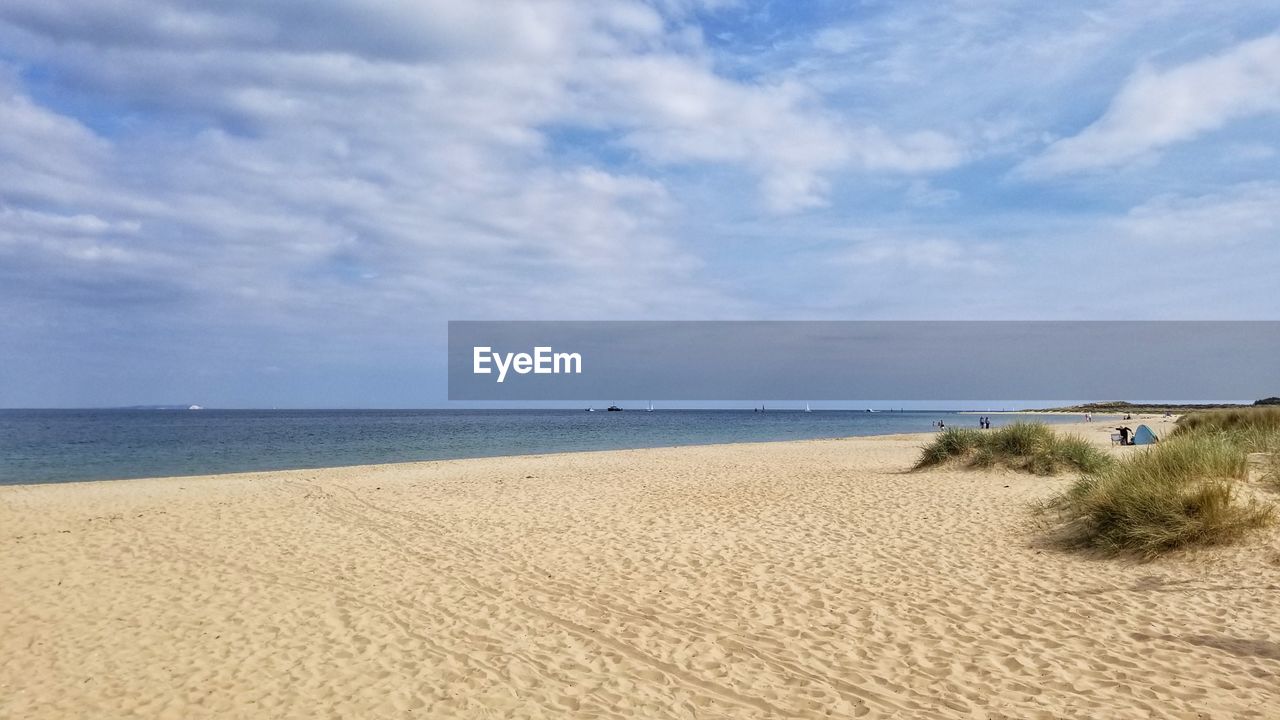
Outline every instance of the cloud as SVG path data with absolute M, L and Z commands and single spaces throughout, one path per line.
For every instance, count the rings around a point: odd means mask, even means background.
M 1218 192 L 1195 196 L 1167 195 L 1156 197 L 1131 209 L 1114 223 L 1120 235 L 1125 238 L 1155 246 L 1186 245 L 1204 250 L 1221 249 L 1244 243 L 1268 241 L 1280 233 L 1280 182 L 1257 182 L 1231 187 Z
M 241 394 L 221 402 L 290 405 L 291 397 L 260 398 L 262 366 L 343 386 L 333 367 L 392 377 L 374 404 L 405 404 L 400 388 L 418 386 L 448 318 L 920 317 L 1048 313 L 1111 316 L 1104 303 L 1082 304 L 1130 276 L 1167 283 L 1170 315 L 1224 308 L 1247 315 L 1272 306 L 1270 291 L 1203 301 L 1205 284 L 1276 268 L 1272 221 L 1274 118 L 1266 115 L 1185 139 L 1197 149 L 1195 173 L 1163 163 L 1086 187 L 1010 176 L 1008 169 L 1043 150 L 1047 133 L 1099 115 L 1144 57 L 1203 57 L 1280 20 L 1274 3 L 1199 4 L 1108 0 L 1012 9 L 998 2 L 884 4 L 858 12 L 833 6 L 819 16 L 781 3 L 762 6 L 694 0 L 420 0 L 192 3 L 185 0 L 9 0 L 0 9 L 0 281 L 0 366 L 42 368 L 97 364 L 79 385 L 52 373 L 37 392 L 23 373 L 0 374 L 3 403 L 31 403 L 78 388 L 135 404 L 161 372 L 177 386 L 219 373 Z M 1065 285 L 1073 303 L 1045 309 L 1046 289 Z M 103 382 L 130 367 L 138 382 Z M 1213 241 L 1222 250 L 1207 261 L 1194 256 Z M 439 400 L 434 386 L 415 395 L 417 403 Z M 1176 68 L 1147 72 L 1153 78 L 1178 78 Z
M 36 292 L 82 298 L 80 278 L 92 275 L 96 293 L 122 295 L 139 287 L 170 286 L 186 299 L 174 322 L 208 314 L 243 319 L 244 327 L 363 328 L 382 318 L 384 340 L 449 312 L 496 316 L 676 313 L 695 305 L 732 307 L 712 286 L 695 281 L 700 263 L 671 238 L 674 202 L 661 182 L 637 173 L 551 155 L 544 127 L 585 115 L 584 101 L 600 94 L 581 88 L 579 63 L 628 59 L 662 40 L 663 19 L 636 3 L 444 3 L 427 9 L 382 2 L 365 16 L 347 3 L 319 3 L 313 16 L 294 18 L 287 6 L 229 5 L 218 12 L 137 0 L 115 6 L 82 8 L 76 3 L 13 3 L 0 10 L 10 36 L 74 104 L 95 106 L 92 120 L 119 126 L 105 135 L 32 99 L 11 74 L 0 101 L 0 154 L 7 169 L 0 181 L 0 249 L 13 281 L 0 293 L 29 297 Z M 631 106 L 594 109 L 611 125 L 635 108 Z M 71 231 L 90 220 L 114 232 Z M 491 32 L 521 35 L 493 44 Z
M 10 24 L 12 39 L 77 86 L 144 112 L 181 113 L 238 132 L 264 133 L 285 126 L 324 124 L 344 134 L 396 123 L 379 109 L 392 106 L 424 131 L 435 129 L 497 144 L 538 146 L 548 128 L 584 128 L 612 134 L 652 164 L 720 164 L 743 170 L 757 177 L 765 207 L 780 214 L 825 205 L 831 175 L 850 168 L 907 173 L 928 172 L 957 165 L 964 157 L 957 143 L 939 132 L 917 130 L 900 136 L 869 123 L 852 123 L 823 108 L 820 96 L 794 83 L 756 83 L 717 74 L 706 47 L 683 25 L 695 8 L 684 3 L 665 7 L 668 17 L 647 5 L 619 0 L 604 1 L 375 3 L 371 6 L 333 0 L 308 5 L 305 14 L 280 4 L 231 3 L 217 11 L 146 0 L 82 9 L 74 0 L 17 1 L 0 11 Z
M 904 128 L 924 122 L 965 149 L 965 160 L 1020 152 L 1037 141 L 1041 127 L 1088 93 L 1080 88 L 1082 77 L 1108 77 L 1115 57 L 1141 52 L 1161 39 L 1159 35 L 1176 11 L 1173 3 L 1135 3 L 1120 1 L 1065 4 L 1042 4 L 1011 11 L 1007 4 L 994 2 L 936 3 L 901 3 L 817 28 L 804 39 L 779 44 L 779 49 L 755 62 L 771 73 L 800 80 L 854 107 L 874 106 L 884 127 Z
M 786 213 L 825 205 L 830 175 L 842 170 L 877 171 L 906 174 L 925 173 L 952 168 L 965 159 L 961 144 L 941 133 L 926 131 L 893 134 L 870 123 L 855 123 L 823 108 L 818 95 L 802 84 L 791 82 L 743 84 L 711 74 L 700 60 L 665 56 L 607 61 L 599 67 L 590 98 L 579 100 L 578 114 L 587 117 L 603 113 L 610 123 L 623 130 L 623 142 L 657 163 L 726 163 L 743 165 L 760 176 L 764 202 L 771 211 Z
M 908 185 L 905 196 L 908 203 L 916 207 L 926 208 L 935 207 L 942 207 L 952 204 L 962 196 L 959 192 L 951 189 L 933 187 L 929 182 L 922 180 L 916 180 Z
M 90 189 L 84 185 L 110 157 L 110 146 L 78 121 L 42 107 L 21 91 L 15 74 L 10 68 L 0 65 L 0 165 L 5 169 L 0 174 L 0 198 L 36 198 L 52 196 L 74 200 Z
M 1102 117 L 1076 135 L 1053 142 L 1043 154 L 1023 166 L 1026 172 L 1043 175 L 1102 168 L 1130 161 L 1156 150 L 1192 139 L 1240 119 L 1256 115 L 1280 112 L 1280 35 L 1270 35 L 1236 45 L 1224 52 L 1161 71 L 1144 65 L 1126 81 Z
M 897 265 L 913 270 L 946 271 L 972 275 L 990 275 L 999 272 L 999 262 L 991 245 L 980 243 L 962 243 L 949 239 L 898 239 L 859 242 L 848 250 L 838 254 L 833 260 L 835 263 L 858 267 L 888 266 Z

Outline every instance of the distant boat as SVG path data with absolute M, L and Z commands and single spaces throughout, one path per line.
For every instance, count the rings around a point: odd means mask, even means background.
M 192 405 L 190 406 L 189 406 L 188 410 L 194 411 L 203 410 L 203 407 L 198 405 Z
M 586 412 L 593 412 L 595 411 L 594 408 L 589 406 L 590 407 L 586 408 Z
M 864 411 L 868 413 L 874 413 L 878 411 L 869 408 Z
M 646 412 L 653 412 L 654 410 L 653 404 L 650 400 L 647 407 Z
M 621 407 L 614 405 L 612 405 L 607 408 L 607 411 L 614 412 L 618 412 L 623 411 Z
M 804 412 L 808 413 L 812 412 L 810 405 L 807 401 L 805 407 Z

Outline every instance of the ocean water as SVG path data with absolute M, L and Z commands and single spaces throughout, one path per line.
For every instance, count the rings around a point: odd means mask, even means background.
M 0 410 L 0 485 L 205 474 L 540 453 L 857 436 L 930 431 L 935 420 L 959 427 L 977 427 L 977 416 L 950 412 L 770 411 L 762 413 L 738 410 L 629 410 L 621 412 L 570 410 L 201 410 Z M 1000 425 L 1032 417 L 995 414 L 993 424 Z M 1075 421 L 1077 417 L 1033 416 L 1037 421 Z

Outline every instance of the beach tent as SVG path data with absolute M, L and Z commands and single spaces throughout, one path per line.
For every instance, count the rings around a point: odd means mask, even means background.
M 1134 433 L 1133 440 L 1133 445 L 1142 445 L 1155 444 L 1158 439 L 1151 429 L 1145 425 L 1140 425 Z

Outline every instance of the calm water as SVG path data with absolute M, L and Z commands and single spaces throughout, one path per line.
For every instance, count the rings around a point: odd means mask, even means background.
M 933 422 L 943 418 L 948 425 L 976 427 L 977 416 L 943 412 L 772 411 L 757 414 L 749 410 L 585 412 L 581 410 L 273 411 L 227 410 L 0 410 L 0 484 L 8 484 L 203 474 L 538 453 L 871 435 L 931 431 Z M 1007 424 L 1025 416 L 991 416 L 994 424 Z M 1076 420 L 1039 416 L 1040 421 Z

